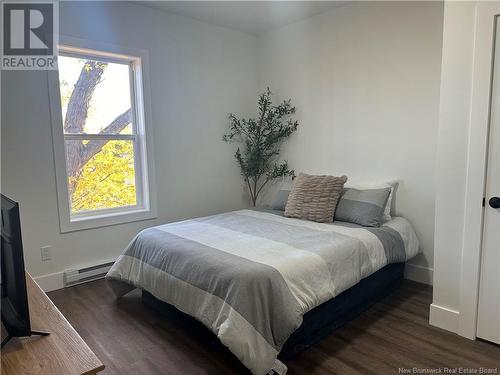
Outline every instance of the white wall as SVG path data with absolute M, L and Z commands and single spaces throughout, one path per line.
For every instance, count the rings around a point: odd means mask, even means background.
M 59 228 L 46 73 L 2 71 L 2 132 L 1 136 L 2 166 L 2 192 L 20 202 L 26 267 L 35 276 L 57 273 L 66 269 L 115 259 L 134 235 L 142 228 L 179 219 L 239 208 L 246 204 L 239 172 L 232 156 L 234 149 L 220 140 L 227 126 L 227 114 L 231 112 L 250 115 L 255 107 L 256 79 L 256 38 L 246 34 L 140 6 L 132 3 L 98 2 L 85 3 L 62 2 L 60 8 L 60 32 L 65 35 L 149 50 L 150 61 L 153 127 L 159 219 L 90 230 L 61 234 Z M 41 263 L 40 246 L 53 246 L 53 260 Z
M 414 226 L 421 241 L 422 255 L 410 262 L 421 267 L 410 267 L 408 277 L 430 282 L 432 276 L 428 269 L 433 267 L 435 166 L 439 103 L 443 7 L 441 2 L 355 2 L 300 22 L 267 33 L 259 37 L 259 80 L 261 88 L 269 85 L 281 99 L 291 98 L 296 107 L 300 128 L 285 148 L 285 156 L 295 170 L 315 173 L 346 174 L 354 181 L 369 181 L 394 178 L 402 180 L 397 195 L 396 213 L 409 219 Z
M 475 2 L 446 2 L 444 16 L 441 98 L 437 162 L 435 238 L 433 307 L 431 309 L 431 322 L 444 328 L 456 331 L 458 323 L 461 270 L 465 208 L 467 153 L 471 104 L 472 77 L 475 17 Z
M 20 201 L 27 269 L 35 276 L 57 273 L 67 269 L 114 259 L 139 229 L 160 223 L 242 207 L 246 204 L 246 197 L 230 146 L 219 140 L 226 128 L 228 112 L 254 115 L 256 90 L 270 86 L 282 99 L 292 97 L 301 126 L 283 151 L 295 170 L 316 173 L 346 174 L 356 181 L 396 178 L 402 181 L 397 196 L 396 213 L 408 218 L 415 227 L 422 242 L 423 255 L 415 259 L 409 277 L 430 282 L 433 264 L 435 169 L 440 76 L 443 5 L 438 2 L 356 2 L 257 37 L 129 3 L 107 2 L 61 2 L 61 34 L 150 50 L 150 61 L 156 176 L 159 219 L 84 231 L 61 234 L 59 230 L 46 76 L 43 72 L 2 72 L 2 192 Z M 39 247 L 53 245 L 53 261 L 41 262 Z
M 445 2 L 443 45 L 443 67 L 441 87 L 441 106 L 439 128 L 437 169 L 438 173 L 438 188 L 436 194 L 436 226 L 434 294 L 430 312 L 430 323 L 457 333 L 473 340 L 476 336 L 476 326 L 479 288 L 484 207 L 480 204 L 485 192 L 488 136 L 494 38 L 496 34 L 494 20 L 500 12 L 500 1 L 477 1 L 471 2 Z

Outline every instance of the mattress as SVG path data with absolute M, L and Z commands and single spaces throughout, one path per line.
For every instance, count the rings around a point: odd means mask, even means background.
M 271 212 L 240 210 L 146 229 L 138 234 L 114 264 L 107 276 L 116 295 L 120 296 L 132 289 L 138 287 L 200 321 L 215 334 L 224 345 L 254 374 L 265 374 L 273 370 L 280 374 L 286 373 L 286 366 L 278 359 L 278 355 L 291 335 L 301 326 L 305 314 L 340 294 L 388 264 L 404 262 L 418 253 L 418 241 L 414 231 L 405 219 L 396 217 L 379 228 L 367 228 L 339 223 L 324 224 L 283 217 Z

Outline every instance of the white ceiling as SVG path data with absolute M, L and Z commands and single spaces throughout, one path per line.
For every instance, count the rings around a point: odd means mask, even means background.
M 217 25 L 231 28 L 257 35 L 267 31 L 329 10 L 347 3 L 349 1 L 140 1 L 143 5 Z

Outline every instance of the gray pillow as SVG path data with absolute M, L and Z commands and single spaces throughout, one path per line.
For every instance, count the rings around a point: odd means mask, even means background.
M 272 209 L 276 210 L 285 211 L 286 204 L 288 200 L 288 197 L 290 193 L 290 190 L 279 190 L 276 195 L 274 200 L 271 206 Z
M 389 186 L 388 188 L 360 190 L 352 188 L 344 189 L 343 193 L 338 203 L 335 213 L 335 220 L 355 223 L 363 226 L 374 227 L 379 227 L 384 221 L 384 212 L 391 189 Z

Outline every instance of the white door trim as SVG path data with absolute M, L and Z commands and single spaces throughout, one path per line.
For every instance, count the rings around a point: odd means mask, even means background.
M 460 290 L 460 311 L 457 333 L 471 339 L 476 339 L 477 314 L 483 222 L 483 212 L 482 201 L 485 190 L 486 164 L 490 112 L 493 51 L 494 44 L 495 16 L 500 14 L 500 2 L 481 2 L 477 4 L 476 12 L 473 65 L 472 78 L 471 111 L 469 126 L 469 139 L 467 160 L 466 193 Z

